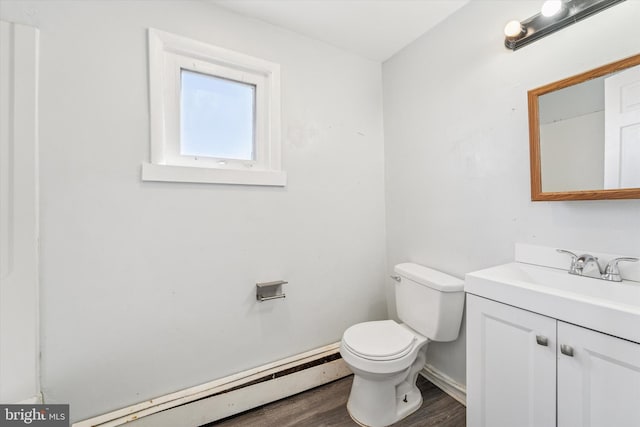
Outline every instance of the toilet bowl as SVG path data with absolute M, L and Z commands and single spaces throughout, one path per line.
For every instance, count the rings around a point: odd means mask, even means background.
M 396 301 L 398 316 L 403 323 L 392 320 L 373 321 L 356 324 L 344 332 L 340 347 L 342 358 L 354 374 L 354 378 L 347 406 L 350 415 L 358 424 L 369 427 L 384 427 L 399 421 L 418 409 L 422 403 L 422 396 L 416 385 L 417 376 L 425 365 L 428 341 L 451 341 L 457 338 L 461 321 L 464 302 L 463 281 L 432 269 L 415 264 L 405 263 L 396 266 Z
M 346 330 L 341 343 L 340 352 L 345 362 L 355 374 L 347 409 L 351 417 L 361 425 L 374 427 L 389 425 L 417 410 L 422 405 L 422 396 L 416 385 L 416 379 L 426 360 L 427 339 L 403 324 L 399 324 L 392 320 L 359 323 Z

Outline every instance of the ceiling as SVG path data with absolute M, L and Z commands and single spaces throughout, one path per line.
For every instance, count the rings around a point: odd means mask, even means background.
M 270 23 L 330 44 L 376 61 L 384 61 L 390 57 L 466 4 L 470 0 L 208 0 L 215 4 L 243 15 Z

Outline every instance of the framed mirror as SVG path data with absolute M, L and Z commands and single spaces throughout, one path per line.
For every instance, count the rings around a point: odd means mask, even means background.
M 531 197 L 532 201 L 567 200 L 625 199 L 640 198 L 640 54 L 528 91 L 531 178 Z

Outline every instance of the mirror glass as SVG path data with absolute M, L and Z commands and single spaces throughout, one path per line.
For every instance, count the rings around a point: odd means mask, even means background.
M 640 54 L 528 92 L 529 100 L 532 190 L 532 200 L 557 200 L 623 198 L 640 198 Z

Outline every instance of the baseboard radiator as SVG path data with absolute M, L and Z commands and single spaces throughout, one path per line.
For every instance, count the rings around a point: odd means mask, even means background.
M 198 427 L 293 395 L 350 375 L 351 372 L 339 355 L 339 342 L 330 345 L 194 387 L 176 392 L 76 423 L 71 427 L 114 427 L 126 424 L 130 427 Z M 420 374 L 465 406 L 466 404 L 466 388 L 427 363 Z
M 176 392 L 96 417 L 75 423 L 71 427 L 111 427 L 125 425 L 132 427 L 196 427 L 234 415 L 333 381 L 348 376 L 351 372 L 339 355 L 339 342 L 327 346 L 198 386 Z

